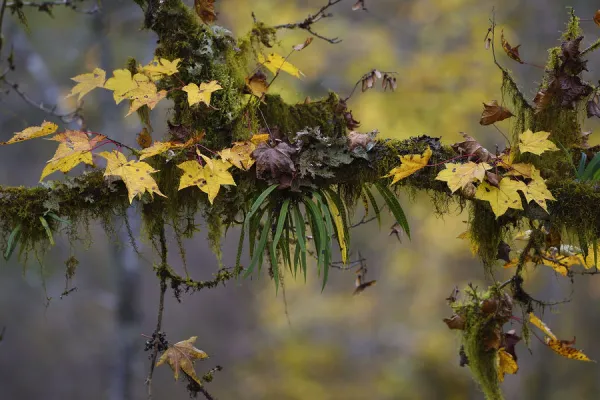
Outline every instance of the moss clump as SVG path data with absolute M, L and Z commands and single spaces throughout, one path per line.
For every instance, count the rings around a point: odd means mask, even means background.
M 265 96 L 265 104 L 261 104 L 259 108 L 268 124 L 271 129 L 277 129 L 284 135 L 291 139 L 295 136 L 296 132 L 301 131 L 308 127 L 318 127 L 322 135 L 328 137 L 341 137 L 346 135 L 346 123 L 343 116 L 344 109 L 340 107 L 340 98 L 334 93 L 330 93 L 329 96 L 319 101 L 290 105 L 285 102 L 279 95 L 269 95 Z

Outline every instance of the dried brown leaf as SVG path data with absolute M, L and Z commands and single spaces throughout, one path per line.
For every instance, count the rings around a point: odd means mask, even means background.
M 497 122 L 504 120 L 513 116 L 513 115 L 506 107 L 500 106 L 496 100 L 492 100 L 491 102 L 487 103 L 483 103 L 484 109 L 481 116 L 480 123 L 482 125 L 490 125 Z

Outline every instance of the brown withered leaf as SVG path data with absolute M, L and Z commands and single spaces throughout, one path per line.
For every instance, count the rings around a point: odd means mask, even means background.
M 573 109 L 578 101 L 585 97 L 589 96 L 592 92 L 593 88 L 582 80 L 579 76 L 573 76 L 562 73 L 555 79 L 558 81 L 559 89 L 559 94 L 561 101 L 561 106 Z
M 360 122 L 354 119 L 351 111 L 346 111 L 344 114 L 345 122 L 346 120 L 346 125 L 348 129 L 353 130 L 359 127 L 360 126 Z
M 493 160 L 497 157 L 491 153 L 475 140 L 474 138 L 463 132 L 461 134 L 465 140 L 463 142 L 459 142 L 452 145 L 452 149 L 460 155 L 468 155 L 467 161 L 474 159 L 480 162 L 488 162 Z
M 245 78 L 246 84 L 251 93 L 256 96 L 262 99 L 268 90 L 267 76 L 261 70 L 257 70 L 252 76 Z
M 446 300 L 450 305 L 456 302 L 457 300 L 458 295 L 460 291 L 458 288 L 458 286 L 455 286 L 452 291 L 449 297 L 446 298 Z
M 513 116 L 513 115 L 506 107 L 500 106 L 496 100 L 492 100 L 491 102 L 487 103 L 483 103 L 484 109 L 481 116 L 480 123 L 482 125 L 490 125 L 497 122 L 504 120 Z
M 217 15 L 214 8 L 214 0 L 194 0 L 194 7 L 197 14 L 201 19 L 204 23 L 208 24 L 212 23 L 217 19 Z
M 447 325 L 450 328 L 448 329 L 464 330 L 466 321 L 464 317 L 458 314 L 454 314 L 449 318 L 444 318 L 443 320 Z
M 495 173 L 491 173 L 493 172 L 486 171 L 485 173 L 487 181 L 493 186 L 497 188 L 499 188 L 499 181 L 502 179 Z
M 194 347 L 194 343 L 198 337 L 194 336 L 186 340 L 178 342 L 168 348 L 161 356 L 155 366 L 159 366 L 166 362 L 172 369 L 174 373 L 175 380 L 178 379 L 180 370 L 200 385 L 203 385 L 196 374 L 194 367 L 194 361 L 198 359 L 204 359 L 209 357 L 205 352 Z
M 356 131 L 352 131 L 347 135 L 348 137 L 349 147 L 351 151 L 357 147 L 361 147 L 368 151 L 372 146 L 374 142 L 372 134 L 366 133 L 361 133 Z
M 596 116 L 596 117 L 600 118 L 600 107 L 598 103 L 599 102 L 598 95 L 596 95 L 589 101 L 588 101 L 586 106 L 587 116 L 589 118 Z
M 309 45 L 310 45 L 313 40 L 313 37 L 308 37 L 303 43 L 293 46 L 293 49 L 296 51 L 300 51 L 307 47 Z
M 524 64 L 524 62 L 520 59 L 519 50 L 520 45 L 513 47 L 505 40 L 503 30 L 501 32 L 501 41 L 502 47 L 508 56 L 510 58 L 520 63 L 520 64 Z
M 582 71 L 587 70 L 586 65 L 588 60 L 580 60 L 580 51 L 579 49 L 583 36 L 578 37 L 570 40 L 566 40 L 561 43 L 561 47 L 562 53 L 559 58 L 562 61 L 561 70 L 566 72 L 571 75 L 579 75 Z
M 352 6 L 352 10 L 354 11 L 361 10 L 367 11 L 367 9 L 365 6 L 365 0 L 357 0 L 355 4 Z
M 505 242 L 501 241 L 498 246 L 497 254 L 496 259 L 503 260 L 507 263 L 510 262 L 510 253 L 511 249 L 509 245 Z
M 397 88 L 397 81 L 395 77 L 386 73 L 386 74 L 383 75 L 382 86 L 382 87 L 385 92 L 388 88 L 392 91 L 395 91 Z
M 501 347 L 503 347 L 507 353 L 511 355 L 515 361 L 517 361 L 517 357 L 515 349 L 516 344 L 521 340 L 521 337 L 516 334 L 514 329 L 507 331 L 503 335 Z
M 497 328 L 492 331 L 491 331 L 485 336 L 483 341 L 484 349 L 487 351 L 494 349 L 494 350 L 498 350 L 501 346 L 502 336 L 500 327 L 497 327 Z
M 356 287 L 353 293 L 353 295 L 357 295 L 361 293 L 368 287 L 372 286 L 376 284 L 376 280 L 367 281 L 363 281 L 363 277 L 362 275 L 358 275 L 355 281 L 355 285 Z
M 548 89 L 544 89 L 539 91 L 538 92 L 533 100 L 535 108 L 535 113 L 539 113 L 545 109 L 551 104 L 552 100 L 552 96 L 551 92 L 548 91 Z
M 150 147 L 152 144 L 152 137 L 149 132 L 147 128 L 143 128 L 142 130 L 137 136 L 136 140 L 139 146 L 143 149 Z
M 257 178 L 278 183 L 280 189 L 290 187 L 291 179 L 296 171 L 295 165 L 291 157 L 297 153 L 297 149 L 284 142 L 279 142 L 275 147 L 271 147 L 266 143 L 262 143 L 253 151 L 252 156 L 256 161 L 256 170 Z
M 595 23 L 599 26 L 600 26 L 600 10 L 597 10 L 594 15 L 593 19 Z

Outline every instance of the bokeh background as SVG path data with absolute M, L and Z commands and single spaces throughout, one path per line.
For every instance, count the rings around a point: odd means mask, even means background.
M 197 345 L 212 357 L 195 367 L 200 374 L 219 364 L 224 368 L 207 387 L 218 399 L 353 399 L 482 399 L 466 368 L 459 367 L 458 338 L 441 320 L 451 314 L 445 300 L 455 285 L 462 287 L 470 282 L 485 287 L 482 265 L 470 255 L 468 243 L 455 237 L 465 230 L 466 213 L 451 207 L 443 217 L 436 214 L 431 201 L 422 193 L 401 196 L 414 234 L 412 242 L 388 236 L 391 219 L 387 216 L 380 230 L 375 222 L 353 230 L 352 247 L 368 259 L 369 277 L 379 282 L 359 296 L 352 296 L 355 274 L 334 269 L 324 293 L 313 271 L 306 283 L 286 279 L 287 317 L 281 290 L 277 296 L 266 273 L 259 279 L 234 281 L 219 289 L 183 296 L 180 303 L 168 292 L 163 326 L 171 343 L 198 335 Z M 326 95 L 329 89 L 347 95 L 361 75 L 373 68 L 398 72 L 398 90 L 394 93 L 375 90 L 354 95 L 349 103 L 364 132 L 379 128 L 380 136 L 400 139 L 422 134 L 441 137 L 447 145 L 460 139 L 458 131 L 466 131 L 490 148 L 505 145 L 498 131 L 478 124 L 482 102 L 500 98 L 500 75 L 483 43 L 492 9 L 511 44 L 522 43 L 521 56 L 532 64 L 544 65 L 548 47 L 555 46 L 567 18 L 567 6 L 573 6 L 580 18 L 591 19 L 599 4 L 590 0 L 367 0 L 368 12 L 351 11 L 352 0 L 346 0 L 333 9 L 334 17 L 320 22 L 314 28 L 323 35 L 344 39 L 335 45 L 318 40 L 289 60 L 307 75 L 301 81 L 282 75 L 273 88 L 292 102 Z M 33 257 L 26 265 L 0 260 L 0 327 L 7 326 L 0 346 L 0 399 L 146 399 L 145 379 L 149 365 L 142 334 L 151 335 L 156 323 L 158 282 L 153 273 L 151 245 L 140 240 L 145 257 L 139 259 L 126 244 L 121 223 L 116 237 L 110 239 L 97 223 L 90 227 L 91 243 L 70 245 L 62 237 L 48 253 L 41 266 Z M 107 70 L 123 67 L 129 55 L 146 64 L 151 59 L 156 40 L 154 33 L 141 30 L 143 14 L 131 0 L 103 0 L 103 12 L 89 15 L 55 7 L 54 17 L 28 9 L 29 31 L 8 15 L 3 31 L 6 41 L 13 46 L 17 68 L 11 77 L 34 100 L 67 112 L 74 106 L 72 99 L 63 99 L 73 85 L 69 78 L 99 66 Z M 508 399 L 600 399 L 600 370 L 597 364 L 575 362 L 555 355 L 533 338 L 530 353 L 521 343 L 518 348 L 520 370 L 516 376 L 507 376 L 504 386 Z M 550 300 L 573 299 L 543 317 L 561 338 L 577 337 L 577 343 L 592 359 L 600 359 L 597 331 L 600 326 L 600 283 L 596 277 L 576 278 L 574 283 L 557 276 L 548 267 L 529 272 L 529 290 L 538 297 Z M 269 25 L 299 21 L 324 4 L 326 0 L 218 0 L 219 24 L 242 36 L 252 27 L 251 12 Z M 38 140 L 0 149 L 0 185 L 37 185 L 41 170 L 56 148 L 51 142 Z M 125 118 L 126 106 L 115 107 L 109 92 L 97 91 L 86 97 L 84 107 L 88 128 L 133 145 L 141 126 L 135 115 Z M 7 140 L 15 132 L 46 119 L 56 121 L 9 92 L 0 94 L 0 140 Z M 210 279 L 218 266 L 203 232 L 185 244 L 190 272 L 195 279 Z M 169 368 L 162 366 L 154 373 L 154 394 L 157 399 L 187 399 L 185 384 L 175 382 Z M 514 71 L 524 92 L 532 99 L 543 70 L 513 62 L 500 52 L 499 60 Z M 73 253 L 81 262 L 72 284 L 78 290 L 60 299 L 65 286 L 64 261 Z M 152 113 L 156 139 L 164 132 L 170 103 L 166 100 Z M 279 52 L 283 54 L 306 37 L 303 32 L 281 31 Z M 231 266 L 237 241 L 237 230 L 223 240 L 224 263 Z M 600 30 L 593 22 L 582 22 L 586 45 L 598 37 Z M 597 56 L 588 63 L 590 82 L 600 78 Z M 175 250 L 169 260 L 178 270 L 182 266 Z M 598 130 L 595 121 L 584 121 L 585 129 Z M 132 219 L 134 232 L 140 233 L 140 222 Z M 507 133 L 510 120 L 499 125 Z M 509 275 L 497 270 L 499 280 Z

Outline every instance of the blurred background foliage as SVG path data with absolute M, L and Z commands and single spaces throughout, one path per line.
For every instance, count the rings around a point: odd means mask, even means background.
M 378 228 L 376 221 L 353 231 L 354 258 L 359 250 L 368 260 L 369 278 L 379 281 L 359 296 L 352 296 L 355 273 L 335 269 L 323 294 L 314 272 L 306 282 L 285 279 L 286 307 L 281 290 L 277 297 L 268 276 L 229 283 L 226 287 L 181 297 L 181 304 L 169 293 L 163 327 L 171 343 L 198 335 L 197 345 L 212 357 L 196 365 L 200 375 L 218 364 L 224 368 L 207 387 L 219 399 L 482 399 L 467 370 L 459 367 L 458 338 L 441 320 L 451 314 L 445 300 L 455 285 L 486 285 L 481 264 L 470 256 L 468 243 L 456 238 L 465 228 L 467 213 L 452 207 L 440 218 L 426 194 L 415 193 L 401 197 L 414 232 L 412 242 L 389 236 L 390 217 Z M 366 0 L 367 12 L 351 11 L 352 0 L 334 7 L 334 17 L 320 22 L 314 28 L 322 35 L 344 39 L 335 45 L 318 40 L 289 60 L 307 75 L 301 81 L 282 75 L 274 87 L 291 103 L 326 95 L 329 89 L 346 96 L 360 76 L 373 68 L 398 72 L 398 89 L 394 94 L 375 90 L 355 94 L 348 103 L 364 132 L 379 128 L 380 137 L 401 139 L 422 134 L 441 137 L 444 144 L 457 142 L 461 130 L 469 133 L 491 149 L 505 144 L 496 129 L 478 125 L 482 102 L 500 98 L 500 75 L 483 43 L 492 9 L 511 44 L 522 43 L 521 54 L 526 61 L 544 66 L 547 49 L 556 44 L 567 17 L 566 6 L 574 6 L 577 15 L 590 20 L 599 4 L 590 0 L 485 0 Z M 144 335 L 153 333 L 159 285 L 153 273 L 151 245 L 140 241 L 145 257 L 139 260 L 125 245 L 122 223 L 115 219 L 115 237 L 108 237 L 99 225 L 91 225 L 89 239 L 72 247 L 62 239 L 39 264 L 33 257 L 24 268 L 13 261 L 0 267 L 0 327 L 8 327 L 0 345 L 0 386 L 2 399 L 144 399 L 149 354 L 144 352 Z M 14 46 L 17 69 L 11 76 L 30 97 L 65 112 L 75 106 L 72 99 L 63 99 L 73 85 L 69 78 L 98 66 L 110 70 L 122 67 L 131 55 L 144 64 L 151 59 L 156 36 L 140 29 L 144 15 L 132 1 L 104 0 L 102 13 L 89 15 L 55 7 L 54 17 L 28 9 L 29 32 L 11 16 L 4 26 L 5 41 Z M 600 391 L 598 364 L 577 363 L 557 356 L 533 339 L 530 352 L 519 346 L 519 374 L 507 376 L 504 386 L 508 399 L 595 399 Z M 545 320 L 559 336 L 577 335 L 577 345 L 593 359 L 600 360 L 600 349 L 595 332 L 600 326 L 600 286 L 595 277 L 578 277 L 573 284 L 546 268 L 530 272 L 528 287 L 538 298 L 573 301 L 545 314 Z M 269 25 L 299 21 L 318 9 L 325 0 L 218 0 L 219 24 L 242 36 L 252 27 L 251 13 Z M 41 169 L 56 149 L 50 142 L 32 141 L 0 151 L 0 184 L 36 186 Z M 132 145 L 141 127 L 135 116 L 123 118 L 127 106 L 115 107 L 110 94 L 100 91 L 86 98 L 84 108 L 88 128 Z M 57 121 L 26 104 L 12 91 L 0 94 L 0 139 L 45 119 Z M 203 231 L 185 244 L 190 272 L 195 279 L 209 279 L 217 267 Z M 185 384 L 174 382 L 169 368 L 161 367 L 154 374 L 154 398 L 187 399 Z M 500 61 L 513 70 L 525 94 L 533 99 L 542 70 L 515 63 L 499 52 Z M 72 285 L 78 289 L 65 297 L 64 261 L 73 253 L 81 261 Z M 277 52 L 284 54 L 307 37 L 304 31 L 280 31 Z M 156 140 L 164 133 L 170 105 L 165 101 L 152 113 Z M 225 266 L 233 264 L 238 234 L 234 231 L 223 242 Z M 600 34 L 593 22 L 583 22 L 586 46 Z M 600 78 L 597 56 L 588 63 L 590 82 Z M 169 256 L 174 268 L 183 268 L 175 250 Z M 598 124 L 588 119 L 584 128 L 597 131 Z M 508 132 L 510 119 L 498 125 Z M 140 232 L 139 222 L 132 220 L 134 232 Z M 354 217 L 359 220 L 364 211 L 358 208 Z M 507 274 L 498 270 L 499 281 Z

